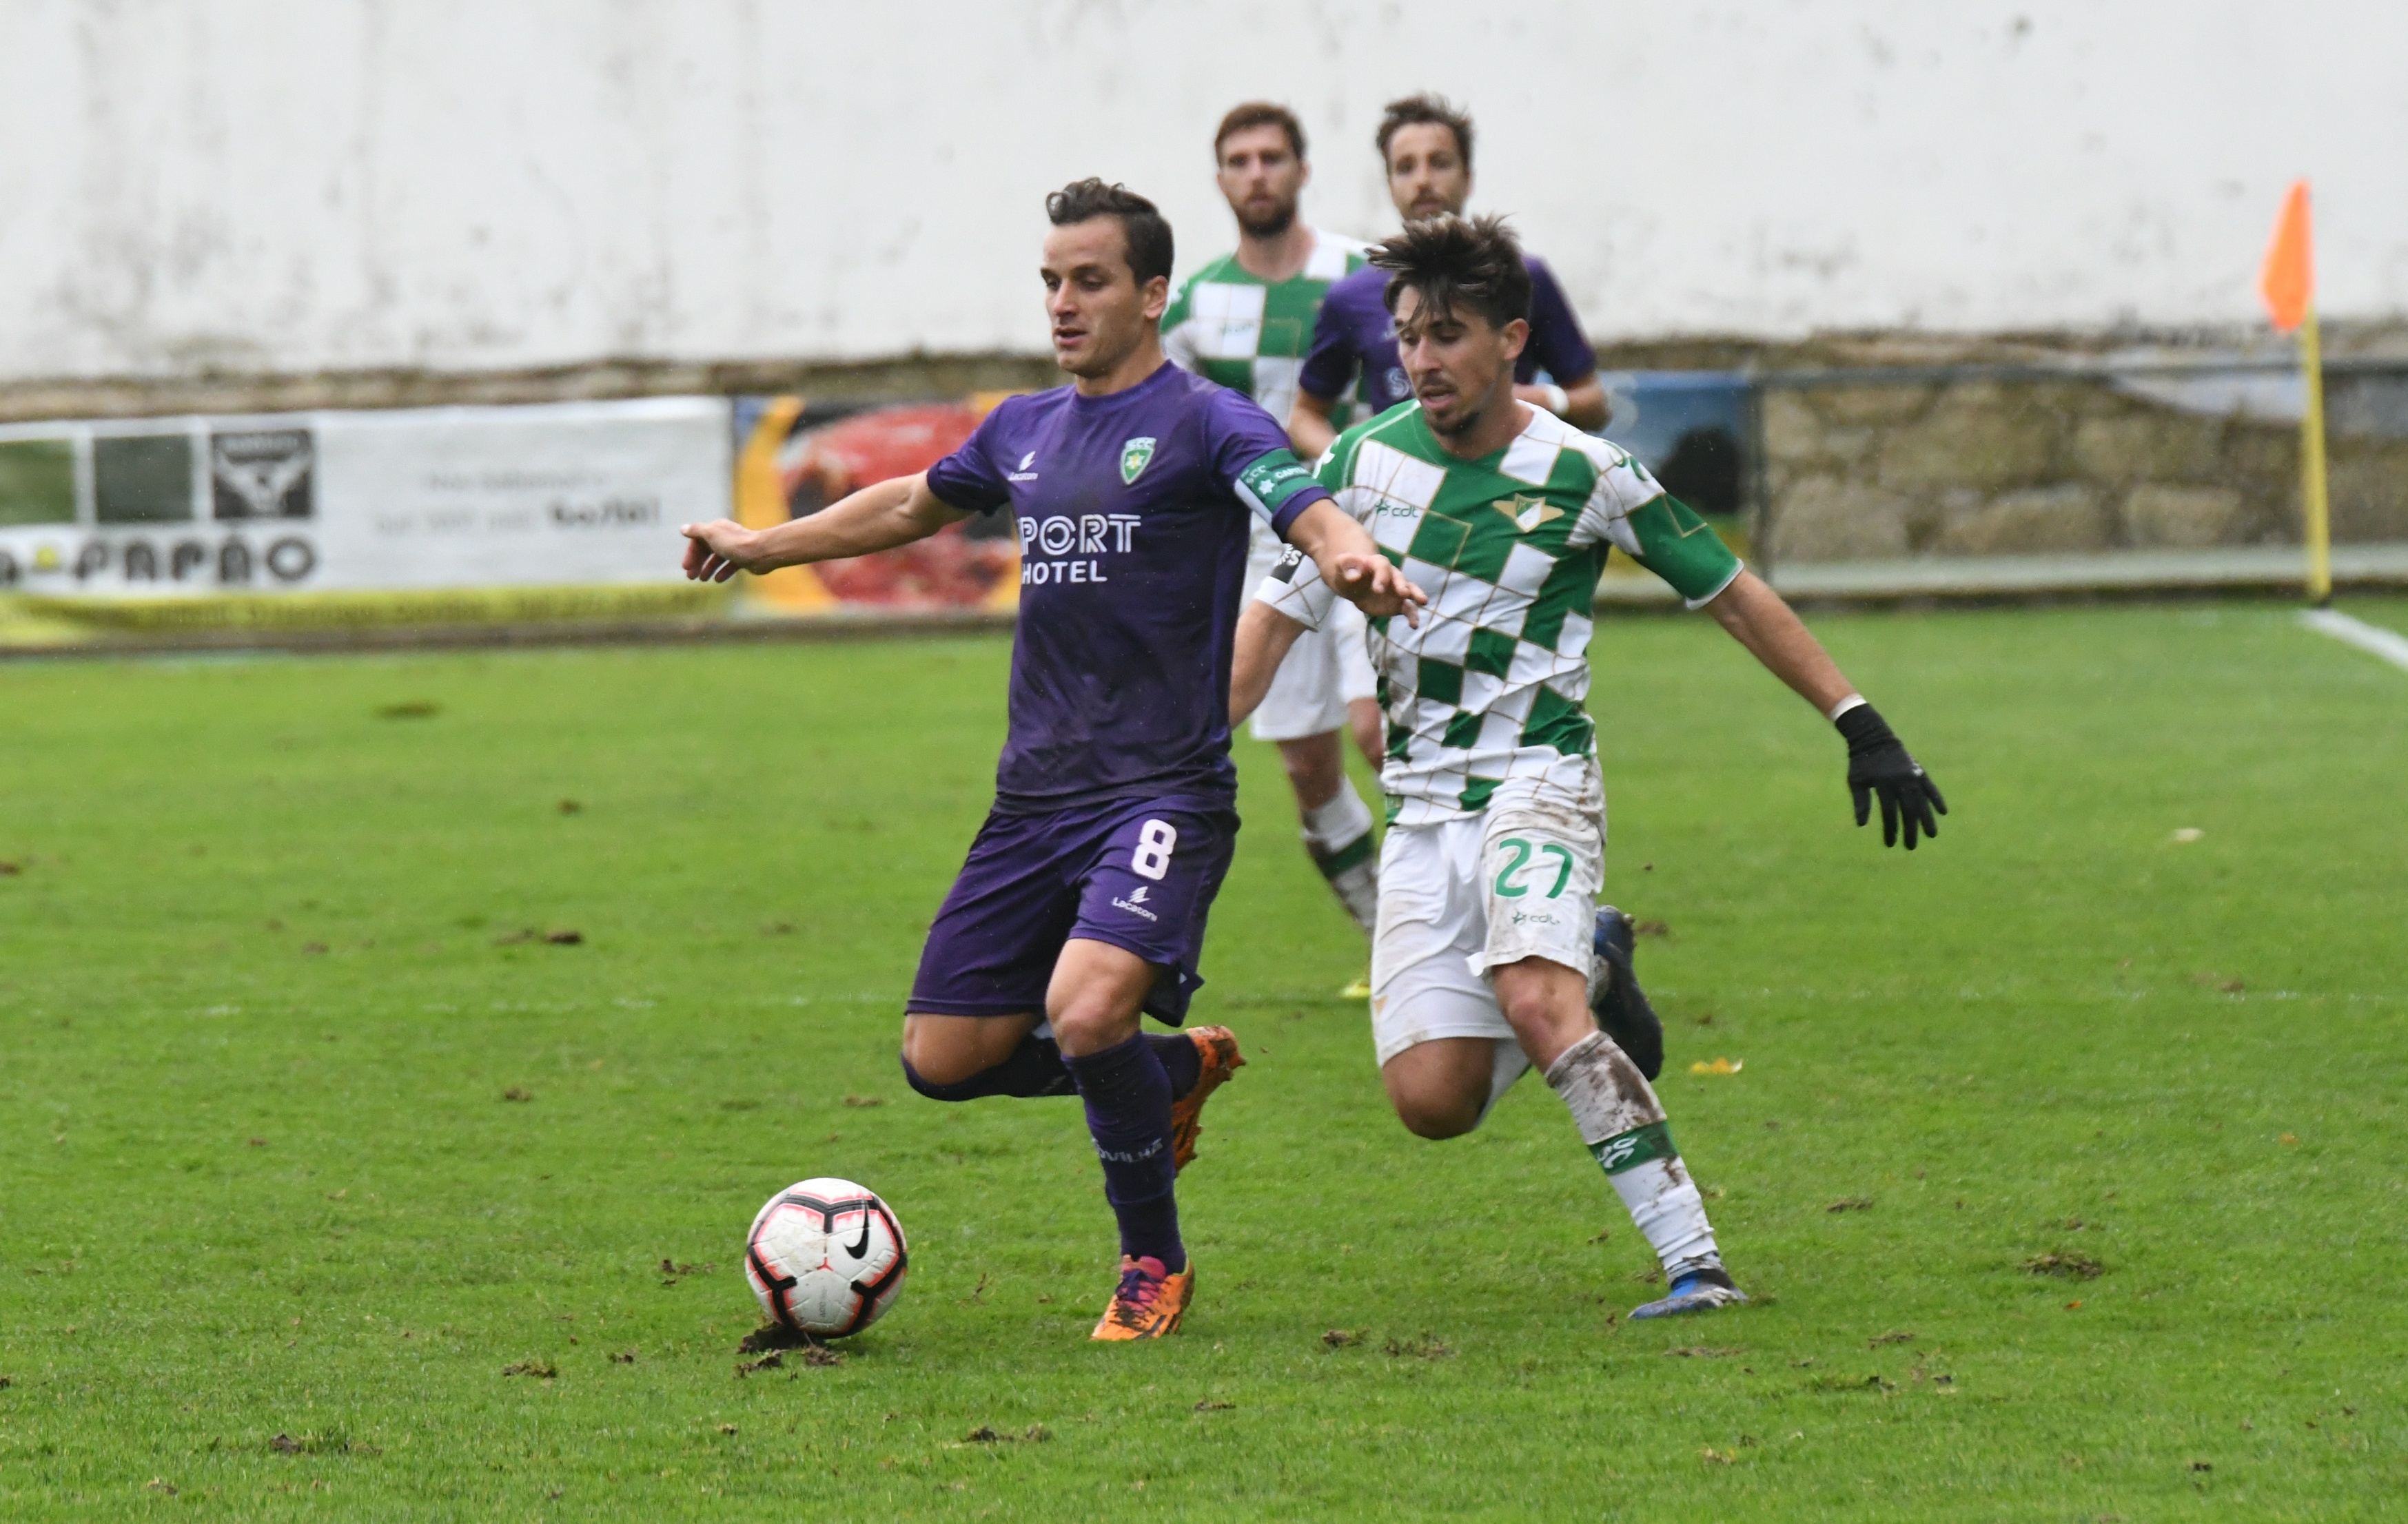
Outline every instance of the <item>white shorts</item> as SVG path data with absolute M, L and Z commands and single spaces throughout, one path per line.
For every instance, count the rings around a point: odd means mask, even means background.
M 1304 631 L 1288 652 L 1252 719 L 1252 734 L 1257 741 L 1281 742 L 1326 734 L 1345 728 L 1349 702 L 1375 698 L 1378 687 L 1368 651 L 1368 632 L 1363 614 L 1353 605 L 1340 598 L 1320 631 Z M 1286 548 L 1258 528 L 1244 583 L 1250 592 L 1261 584 Z
M 1372 1031 L 1381 1064 L 1420 1043 L 1449 1037 L 1484 1037 L 1519 1046 L 1486 977 L 1490 970 L 1531 957 L 1544 958 L 1587 976 L 1591 969 L 1596 898 L 1601 883 L 1604 833 L 1602 812 L 1557 802 L 1525 799 L 1432 825 L 1389 828 L 1381 856 L 1378 923 L 1372 947 Z

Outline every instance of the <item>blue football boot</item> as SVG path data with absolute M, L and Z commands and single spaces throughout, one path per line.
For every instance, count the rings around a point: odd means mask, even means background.
M 1602 905 L 1597 912 L 1593 942 L 1596 964 L 1590 980 L 1589 1005 L 1600 1030 L 1614 1041 L 1651 1083 L 1660 1075 L 1664 1060 L 1663 1029 L 1634 974 L 1635 931 L 1633 919 L 1611 905 Z
M 1656 1318 L 1706 1311 L 1730 1305 L 1742 1304 L 1750 1301 L 1718 1264 L 1684 1270 L 1664 1297 L 1633 1309 L 1629 1316 L 1633 1320 Z

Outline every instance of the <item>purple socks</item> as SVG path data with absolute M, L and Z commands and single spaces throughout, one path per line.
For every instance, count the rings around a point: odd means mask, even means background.
M 1075 1079 L 1105 1178 L 1105 1194 L 1118 1218 L 1123 1254 L 1133 1257 L 1154 1256 L 1173 1275 L 1184 1270 L 1187 1262 L 1178 1226 L 1171 1133 L 1172 1083 L 1152 1040 L 1142 1033 L 1093 1055 L 1060 1059 Z M 1193 1044 L 1176 1038 L 1193 1053 Z

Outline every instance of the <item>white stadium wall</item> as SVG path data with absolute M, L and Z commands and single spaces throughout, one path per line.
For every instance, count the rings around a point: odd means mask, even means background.
M 1209 178 L 1209 132 L 1226 107 L 1255 95 L 1292 102 L 1314 136 L 1312 220 L 1361 235 L 1390 222 L 1368 137 L 1384 99 L 1430 87 L 1470 104 L 1480 121 L 1478 207 L 1513 212 L 1599 335 L 1793 335 L 1826 328 L 1997 330 L 2246 322 L 2255 264 L 2286 182 L 2315 177 L 2326 312 L 2365 318 L 2408 313 L 2408 7 L 2377 0 L 2028 3 L 1538 3 L 1437 6 L 1360 0 L 816 4 L 711 0 L 0 0 L 0 379 L 413 367 L 474 371 L 618 358 L 826 360 L 1043 348 L 1031 256 L 1045 190 L 1089 172 L 1125 180 L 1163 201 L 1181 235 L 1183 269 L 1231 240 Z

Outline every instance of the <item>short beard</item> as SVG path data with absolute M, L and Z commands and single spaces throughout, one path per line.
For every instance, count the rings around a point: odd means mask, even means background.
M 1425 406 L 1424 421 L 1433 434 L 1444 437 L 1458 437 L 1474 431 L 1484 416 L 1484 408 L 1473 408 L 1458 415 L 1452 422 L 1442 425 L 1430 418 Z
M 1241 231 L 1249 237 L 1258 239 L 1269 239 L 1283 235 L 1293 227 L 1297 220 L 1298 208 L 1295 202 L 1289 202 L 1269 219 L 1252 222 L 1240 221 Z

